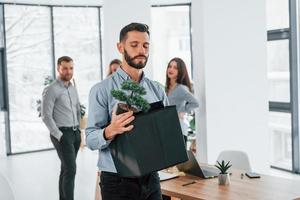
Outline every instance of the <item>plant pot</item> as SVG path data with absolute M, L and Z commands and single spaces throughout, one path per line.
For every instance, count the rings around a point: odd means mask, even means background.
M 132 107 L 129 108 L 127 104 L 122 103 L 118 103 L 116 114 L 118 115 L 129 111 L 134 111 L 132 112 L 137 113 L 138 111 L 136 108 Z
M 219 174 L 218 177 L 219 185 L 229 185 L 230 183 L 230 177 L 228 173 L 226 174 Z

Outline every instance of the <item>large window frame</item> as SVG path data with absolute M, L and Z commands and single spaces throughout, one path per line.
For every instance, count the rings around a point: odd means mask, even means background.
M 300 164 L 299 131 L 299 121 L 298 90 L 298 35 L 297 26 L 298 21 L 297 10 L 298 9 L 297 0 L 289 0 L 289 28 L 270 30 L 267 31 L 267 41 L 285 40 L 289 40 L 289 58 L 290 92 L 290 102 L 269 101 L 269 112 L 287 113 L 291 114 L 291 125 L 292 159 L 292 170 L 290 170 L 275 166 L 271 165 L 271 169 L 272 168 L 278 169 L 295 173 L 300 173 Z
M 192 28 L 191 19 L 192 21 L 191 14 L 191 3 L 178 3 L 174 4 L 155 4 L 151 5 L 151 8 L 169 7 L 182 6 L 187 6 L 189 9 L 189 28 L 190 44 L 191 60 L 190 59 L 191 63 L 191 74 L 188 74 L 192 77 L 190 77 L 193 81 L 193 73 L 194 75 L 193 70 L 194 72 L 193 67 L 193 59 L 192 42 Z
M 99 30 L 99 35 L 100 57 L 100 74 L 99 76 L 102 80 L 103 63 L 102 48 L 102 36 L 101 23 L 102 17 L 101 19 L 102 6 L 98 6 L 64 5 L 56 5 L 42 4 L 38 4 L 6 3 L 0 3 L 3 15 L 2 16 L 3 24 L 4 36 L 3 61 L 4 64 L 2 72 L 3 72 L 4 81 L 3 87 L 5 90 L 5 94 L 4 98 L 6 103 L 8 104 L 9 100 L 9 95 L 7 69 L 6 43 L 5 22 L 5 5 L 10 5 L 33 6 L 41 6 L 50 8 L 50 12 L 51 36 L 51 53 L 53 66 L 52 69 L 52 76 L 56 78 L 55 55 L 55 43 L 54 45 L 55 38 L 54 34 L 53 13 L 53 9 L 57 7 L 63 7 L 86 8 L 95 8 L 98 10 Z M 53 150 L 55 148 L 48 148 L 18 152 L 12 152 L 11 138 L 10 119 L 10 114 L 9 105 L 7 105 L 5 110 L 5 125 L 6 153 L 8 155 L 14 155 L 28 153 L 45 151 L 49 150 Z

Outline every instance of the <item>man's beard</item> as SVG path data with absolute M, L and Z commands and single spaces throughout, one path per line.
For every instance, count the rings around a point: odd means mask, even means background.
M 128 65 L 136 69 L 141 69 L 145 67 L 148 60 L 148 57 L 143 55 L 139 55 L 134 57 L 130 57 L 130 55 L 126 52 L 128 51 L 124 50 L 124 57 Z M 134 59 L 138 58 L 139 57 L 143 57 L 145 58 L 145 62 L 144 63 L 140 62 L 138 63 L 134 63 Z
M 74 75 L 68 75 L 70 76 L 63 75 L 65 76 L 60 75 L 60 79 L 67 82 L 71 80 L 73 76 Z

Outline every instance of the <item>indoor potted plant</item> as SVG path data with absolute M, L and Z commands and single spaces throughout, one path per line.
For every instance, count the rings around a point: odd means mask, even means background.
M 219 185 L 229 185 L 230 183 L 230 177 L 228 171 L 231 166 L 230 161 L 229 160 L 226 164 L 224 160 L 220 161 L 222 162 L 217 161 L 217 164 L 215 166 L 220 170 L 220 174 L 218 175 Z
M 111 92 L 112 96 L 118 100 L 126 103 L 118 103 L 117 114 L 120 114 L 131 110 L 132 111 L 136 113 L 136 112 L 140 111 L 147 112 L 150 108 L 150 104 L 141 96 L 146 94 L 146 92 L 144 88 L 137 83 L 136 83 L 132 81 L 124 81 L 121 86 L 121 90 L 114 90 L 114 88 Z M 127 94 L 123 91 L 122 90 L 128 91 L 129 94 Z
M 87 117 L 85 117 L 86 109 L 86 107 L 82 104 L 80 104 L 80 118 L 81 116 L 80 121 L 80 129 L 82 130 L 86 128 L 87 124 Z

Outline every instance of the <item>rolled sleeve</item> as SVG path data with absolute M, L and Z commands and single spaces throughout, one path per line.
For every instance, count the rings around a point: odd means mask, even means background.
M 101 149 L 107 148 L 111 141 L 112 140 L 106 140 L 104 137 L 104 131 L 109 121 L 108 118 L 109 115 L 107 107 L 107 99 L 106 95 L 103 94 L 103 91 L 100 86 L 96 87 L 95 86 L 91 89 L 89 97 L 89 103 L 88 122 L 86 130 L 85 128 L 86 138 L 86 143 L 88 147 L 92 150 Z

